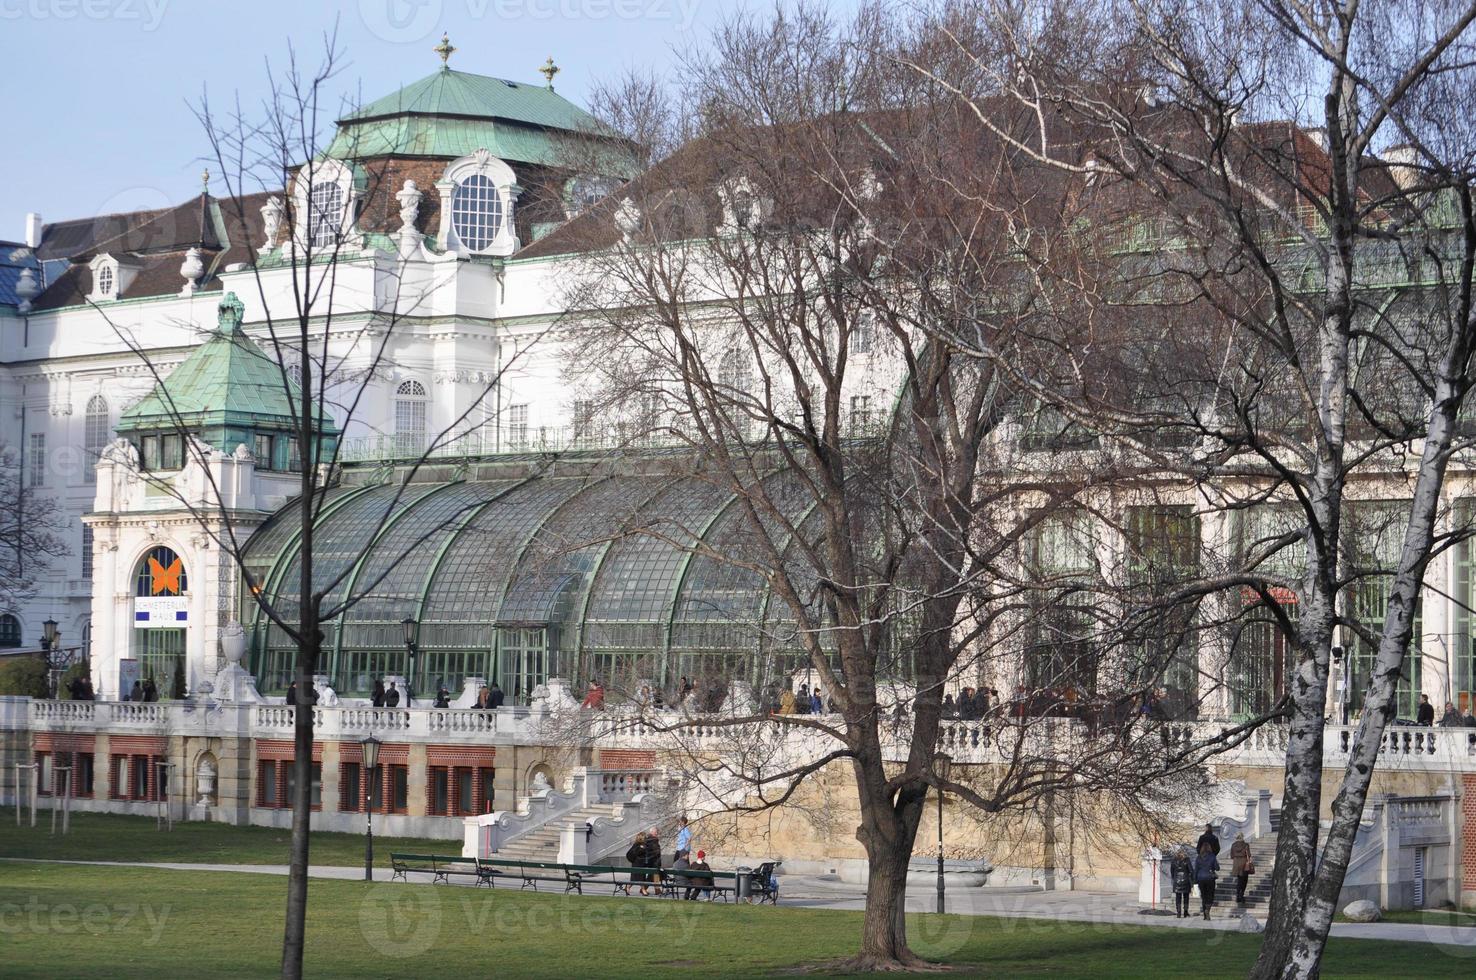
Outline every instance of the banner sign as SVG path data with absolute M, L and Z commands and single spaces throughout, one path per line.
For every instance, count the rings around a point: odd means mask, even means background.
M 183 596 L 138 596 L 134 598 L 134 628 L 141 629 L 174 628 L 188 625 L 187 597 Z
M 140 680 L 140 662 L 135 659 L 119 659 L 119 687 L 118 700 L 125 700 L 132 691 L 133 684 Z

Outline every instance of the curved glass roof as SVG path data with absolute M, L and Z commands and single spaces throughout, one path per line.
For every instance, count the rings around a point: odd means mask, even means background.
M 762 575 L 741 563 L 764 561 L 740 501 L 727 489 L 693 477 L 650 475 L 601 476 L 548 474 L 509 479 L 377 486 L 336 491 L 326 503 L 314 533 L 315 579 L 327 590 L 326 608 L 345 607 L 325 625 L 325 674 L 349 677 L 342 690 L 352 690 L 366 677 L 406 670 L 403 619 L 413 618 L 424 683 L 459 683 L 459 676 L 506 676 L 528 691 L 531 678 L 556 673 L 584 677 L 598 658 L 656 655 L 665 664 L 713 654 L 754 658 L 765 651 L 762 625 L 777 618 Z M 296 615 L 301 556 L 295 506 L 290 504 L 259 530 L 247 550 L 247 566 L 286 617 Z M 283 677 L 290 650 L 283 633 L 250 611 L 256 656 L 269 656 L 268 680 Z M 808 519 L 797 481 L 771 475 L 763 491 L 791 522 Z M 791 561 L 797 557 L 782 533 L 777 539 Z M 718 559 L 711 552 L 734 557 L 740 564 Z

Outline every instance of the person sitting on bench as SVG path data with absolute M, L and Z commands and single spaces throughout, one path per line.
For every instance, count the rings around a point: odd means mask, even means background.
M 699 850 L 696 854 L 696 860 L 688 865 L 688 876 L 689 883 L 684 896 L 685 900 L 696 900 L 700 894 L 710 898 L 714 879 L 709 865 L 705 860 L 705 851 Z M 702 872 L 708 872 L 705 876 Z

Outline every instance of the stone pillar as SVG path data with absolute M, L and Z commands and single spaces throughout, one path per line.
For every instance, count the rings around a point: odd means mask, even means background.
M 335 740 L 322 741 L 321 775 L 322 781 L 321 799 L 322 813 L 338 813 L 340 806 L 340 769 L 341 763 L 339 742 Z
M 427 816 L 429 804 L 429 787 L 428 756 L 424 743 L 415 742 L 408 745 L 407 778 L 407 815 L 413 817 Z

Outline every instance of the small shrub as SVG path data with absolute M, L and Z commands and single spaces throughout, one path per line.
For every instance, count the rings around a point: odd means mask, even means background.
M 11 658 L 0 664 L 0 695 L 27 696 L 40 699 L 48 697 L 47 664 L 38 657 L 25 655 Z

